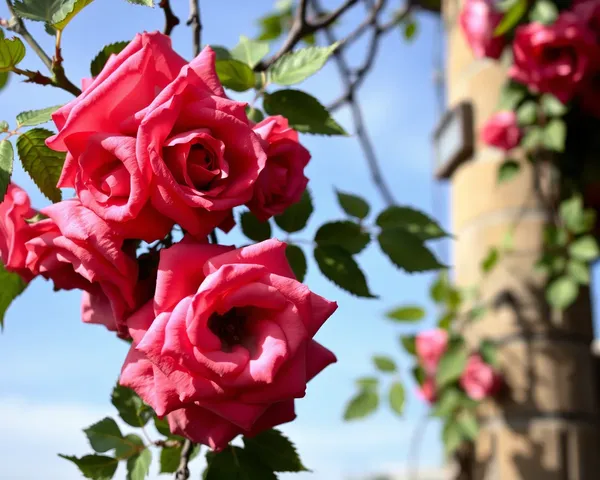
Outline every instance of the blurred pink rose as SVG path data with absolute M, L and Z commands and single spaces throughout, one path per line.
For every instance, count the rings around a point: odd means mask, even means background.
M 502 385 L 502 378 L 494 368 L 488 364 L 484 362 L 480 355 L 472 355 L 468 360 L 467 364 L 460 380 L 460 384 L 470 398 L 477 400 L 482 400 L 496 394 L 500 389 Z
M 436 329 L 420 333 L 416 337 L 416 350 L 417 356 L 427 375 L 430 376 L 434 376 L 439 362 L 446 349 L 448 340 L 448 335 L 446 331 L 441 329 Z
M 503 18 L 503 14 L 495 9 L 492 0 L 466 0 L 459 17 L 459 23 L 475 57 L 480 58 L 486 57 L 494 59 L 498 59 L 502 54 L 506 41 L 504 36 L 495 36 L 494 31 Z
M 433 378 L 429 377 L 425 379 L 422 385 L 420 385 L 417 391 L 417 394 L 421 399 L 429 404 L 433 404 L 436 400 L 436 391 L 435 382 Z
M 512 111 L 502 111 L 493 115 L 486 123 L 482 129 L 481 134 L 482 139 L 485 144 L 507 151 L 511 150 L 519 145 L 522 136 L 522 132 L 517 122 L 517 115 Z

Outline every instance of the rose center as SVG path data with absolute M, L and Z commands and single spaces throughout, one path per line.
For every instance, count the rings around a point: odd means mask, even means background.
M 226 352 L 236 345 L 242 344 L 248 336 L 247 325 L 247 315 L 241 308 L 233 308 L 222 315 L 214 312 L 209 319 L 208 326 L 211 331 L 221 340 L 223 348 Z

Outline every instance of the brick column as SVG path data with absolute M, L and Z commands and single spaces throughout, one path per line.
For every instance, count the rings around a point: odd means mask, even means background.
M 540 256 L 543 242 L 543 229 L 548 217 L 535 193 L 533 172 L 529 164 L 523 164 L 518 178 L 497 186 L 497 169 L 503 158 L 501 153 L 485 147 L 478 141 L 474 158 L 461 165 L 451 178 L 453 232 L 458 238 L 454 246 L 455 279 L 460 286 L 478 286 L 487 305 L 492 305 L 485 317 L 467 328 L 467 337 L 472 343 L 485 336 L 498 342 L 500 363 L 512 388 L 511 396 L 499 405 L 487 405 L 481 409 L 482 429 L 476 444 L 474 480 L 595 480 L 600 478 L 600 452 L 595 370 L 590 348 L 593 338 L 592 316 L 589 295 L 582 295 L 575 306 L 561 314 L 552 313 L 544 299 L 545 278 L 534 271 L 534 265 Z M 506 78 L 506 70 L 495 61 L 474 59 L 457 23 L 459 1 L 444 0 L 444 14 L 448 35 L 447 83 L 450 107 L 465 99 L 473 102 L 476 133 L 496 108 L 499 91 Z M 483 281 L 479 265 L 491 246 L 501 246 L 505 233 L 515 225 L 513 249 Z

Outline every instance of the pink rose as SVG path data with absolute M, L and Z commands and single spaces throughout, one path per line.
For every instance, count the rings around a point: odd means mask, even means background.
M 598 47 L 593 34 L 577 16 L 570 12 L 562 12 L 555 24 L 547 26 L 539 23 L 533 23 L 517 28 L 513 45 L 514 63 L 509 73 L 512 78 L 542 93 L 551 93 L 564 103 L 568 102 L 575 94 L 580 83 L 588 69 L 592 59 L 597 58 Z
M 492 116 L 486 123 L 482 129 L 481 133 L 482 141 L 488 145 L 507 151 L 508 151 L 518 146 L 522 136 L 522 132 L 518 125 L 517 116 L 514 111 L 500 111 Z
M 25 244 L 34 234 L 31 227 L 26 221 L 36 215 L 37 211 L 31 208 L 30 200 L 28 194 L 22 189 L 14 184 L 10 184 L 3 200 L 0 204 L 0 260 L 7 270 L 17 273 L 26 281 L 30 281 L 33 277 L 32 273 L 26 268 L 26 263 L 27 251 Z
M 430 377 L 427 377 L 421 386 L 418 387 L 417 394 L 421 399 L 431 405 L 436 401 L 436 388 L 434 379 Z
M 56 289 L 81 289 L 89 293 L 84 296 L 84 302 L 88 302 L 100 310 L 100 304 L 106 309 L 108 303 L 113 316 L 103 315 L 104 321 L 91 323 L 103 323 L 111 330 L 115 330 L 121 335 L 127 335 L 127 330 L 123 323 L 124 316 L 136 308 L 135 289 L 138 275 L 136 262 L 122 251 L 123 240 L 114 233 L 111 228 L 91 211 L 81 205 L 78 200 L 73 199 L 54 204 L 40 211 L 49 219 L 42 220 L 31 226 L 36 235 L 25 244 L 28 251 L 26 265 L 33 272 L 53 281 Z M 93 317 L 89 314 L 84 316 L 84 320 L 90 321 Z
M 417 356 L 427 375 L 434 376 L 438 364 L 446 349 L 448 340 L 448 335 L 446 331 L 441 329 L 435 329 L 430 331 L 422 332 L 416 336 L 416 350 Z
M 298 133 L 289 127 L 288 120 L 281 116 L 274 116 L 265 119 L 254 127 L 254 131 L 267 143 L 267 161 L 265 169 L 261 172 L 255 187 L 253 199 L 247 204 L 258 220 L 265 221 L 275 215 L 282 214 L 290 205 L 299 202 L 309 180 L 304 176 L 304 170 L 310 159 L 310 152 L 299 143 Z
M 123 366 L 120 383 L 135 390 L 161 416 L 167 415 L 172 432 L 220 450 L 239 433 L 251 435 L 294 418 L 294 399 L 304 397 L 307 382 L 335 360 L 335 355 L 311 339 L 338 306 L 315 294 L 295 279 L 285 256 L 286 245 L 274 239 L 239 249 L 218 245 L 200 244 L 185 240 L 161 252 L 155 297 L 127 321 L 133 344 Z
M 495 395 L 500 389 L 502 385 L 502 378 L 492 367 L 484 362 L 480 355 L 472 355 L 468 360 L 467 364 L 460 380 L 460 384 L 470 398 L 474 400 L 480 400 Z
M 489 0 L 466 0 L 459 17 L 459 22 L 463 32 L 476 58 L 481 58 L 486 57 L 494 59 L 498 59 L 502 53 L 507 40 L 502 36 L 495 36 L 494 31 L 503 18 L 503 14 L 494 8 L 493 1 Z

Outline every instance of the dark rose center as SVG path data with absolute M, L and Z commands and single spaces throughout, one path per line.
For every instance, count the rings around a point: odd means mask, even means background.
M 187 164 L 187 170 L 189 178 L 193 181 L 193 186 L 200 190 L 209 189 L 212 181 L 220 174 L 220 171 L 218 163 L 213 154 L 202 145 L 198 144 L 194 144 L 190 148 Z
M 211 331 L 221 340 L 224 352 L 230 350 L 236 345 L 241 345 L 248 336 L 247 327 L 247 313 L 239 308 L 233 308 L 222 315 L 214 312 L 209 319 L 208 326 Z

